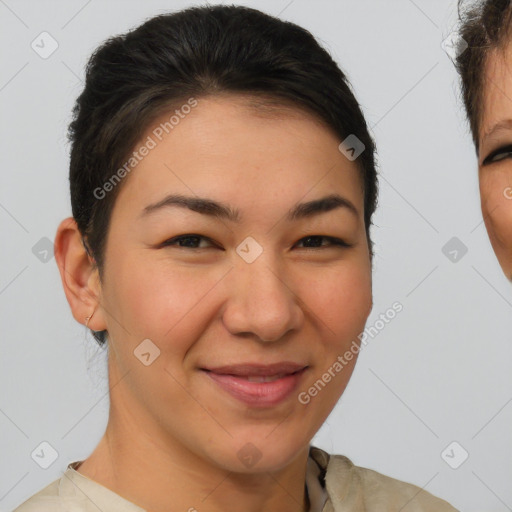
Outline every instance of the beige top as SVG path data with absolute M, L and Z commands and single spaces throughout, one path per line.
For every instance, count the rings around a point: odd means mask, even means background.
M 354 466 L 348 458 L 340 455 L 330 455 L 321 449 L 311 446 L 307 465 L 306 486 L 310 502 L 309 512 L 459 512 L 446 502 L 435 497 L 416 486 L 388 477 L 369 469 Z M 82 461 L 77 461 L 68 465 L 62 477 L 54 481 L 21 504 L 13 512 L 144 512 L 146 511 L 98 483 L 77 472 L 76 468 Z

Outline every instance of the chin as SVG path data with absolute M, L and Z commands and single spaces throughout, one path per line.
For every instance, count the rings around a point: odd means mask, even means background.
M 293 444 L 285 443 L 281 440 L 277 440 L 276 444 L 268 440 L 268 433 L 261 437 L 253 436 L 240 441 L 231 440 L 230 444 L 232 448 L 224 446 L 219 454 L 219 452 L 209 454 L 215 464 L 227 471 L 243 474 L 254 474 L 280 471 L 288 465 L 305 450 L 309 449 L 309 443 L 301 444 L 295 443 Z

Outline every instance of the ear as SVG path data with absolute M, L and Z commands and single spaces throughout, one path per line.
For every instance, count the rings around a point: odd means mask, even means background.
M 98 270 L 93 259 L 88 255 L 82 242 L 82 236 L 74 219 L 70 217 L 61 222 L 56 233 L 54 248 L 55 257 L 59 270 L 65 294 L 72 311 L 73 316 L 78 323 L 86 324 L 86 317 L 92 316 L 88 323 L 88 327 L 95 331 L 99 331 L 107 329 L 103 311 L 100 306 L 101 292 L 101 285 Z

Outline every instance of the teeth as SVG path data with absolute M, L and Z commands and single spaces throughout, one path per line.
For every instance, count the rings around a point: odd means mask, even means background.
M 271 382 L 279 379 L 286 376 L 286 374 L 277 374 L 279 375 L 267 376 L 248 376 L 246 377 L 249 382 Z

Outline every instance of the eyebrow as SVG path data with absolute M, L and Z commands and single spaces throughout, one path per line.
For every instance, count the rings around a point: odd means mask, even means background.
M 242 216 L 239 210 L 228 205 L 206 198 L 187 196 L 176 194 L 171 194 L 159 201 L 145 207 L 139 217 L 144 217 L 161 209 L 171 207 L 179 207 L 188 209 L 195 212 L 215 218 L 228 220 L 237 223 L 241 222 Z M 294 221 L 305 218 L 310 218 L 317 215 L 337 209 L 342 208 L 350 212 L 358 219 L 360 214 L 357 209 L 351 201 L 337 194 L 331 194 L 325 197 L 294 205 L 287 213 L 285 218 L 289 221 Z

